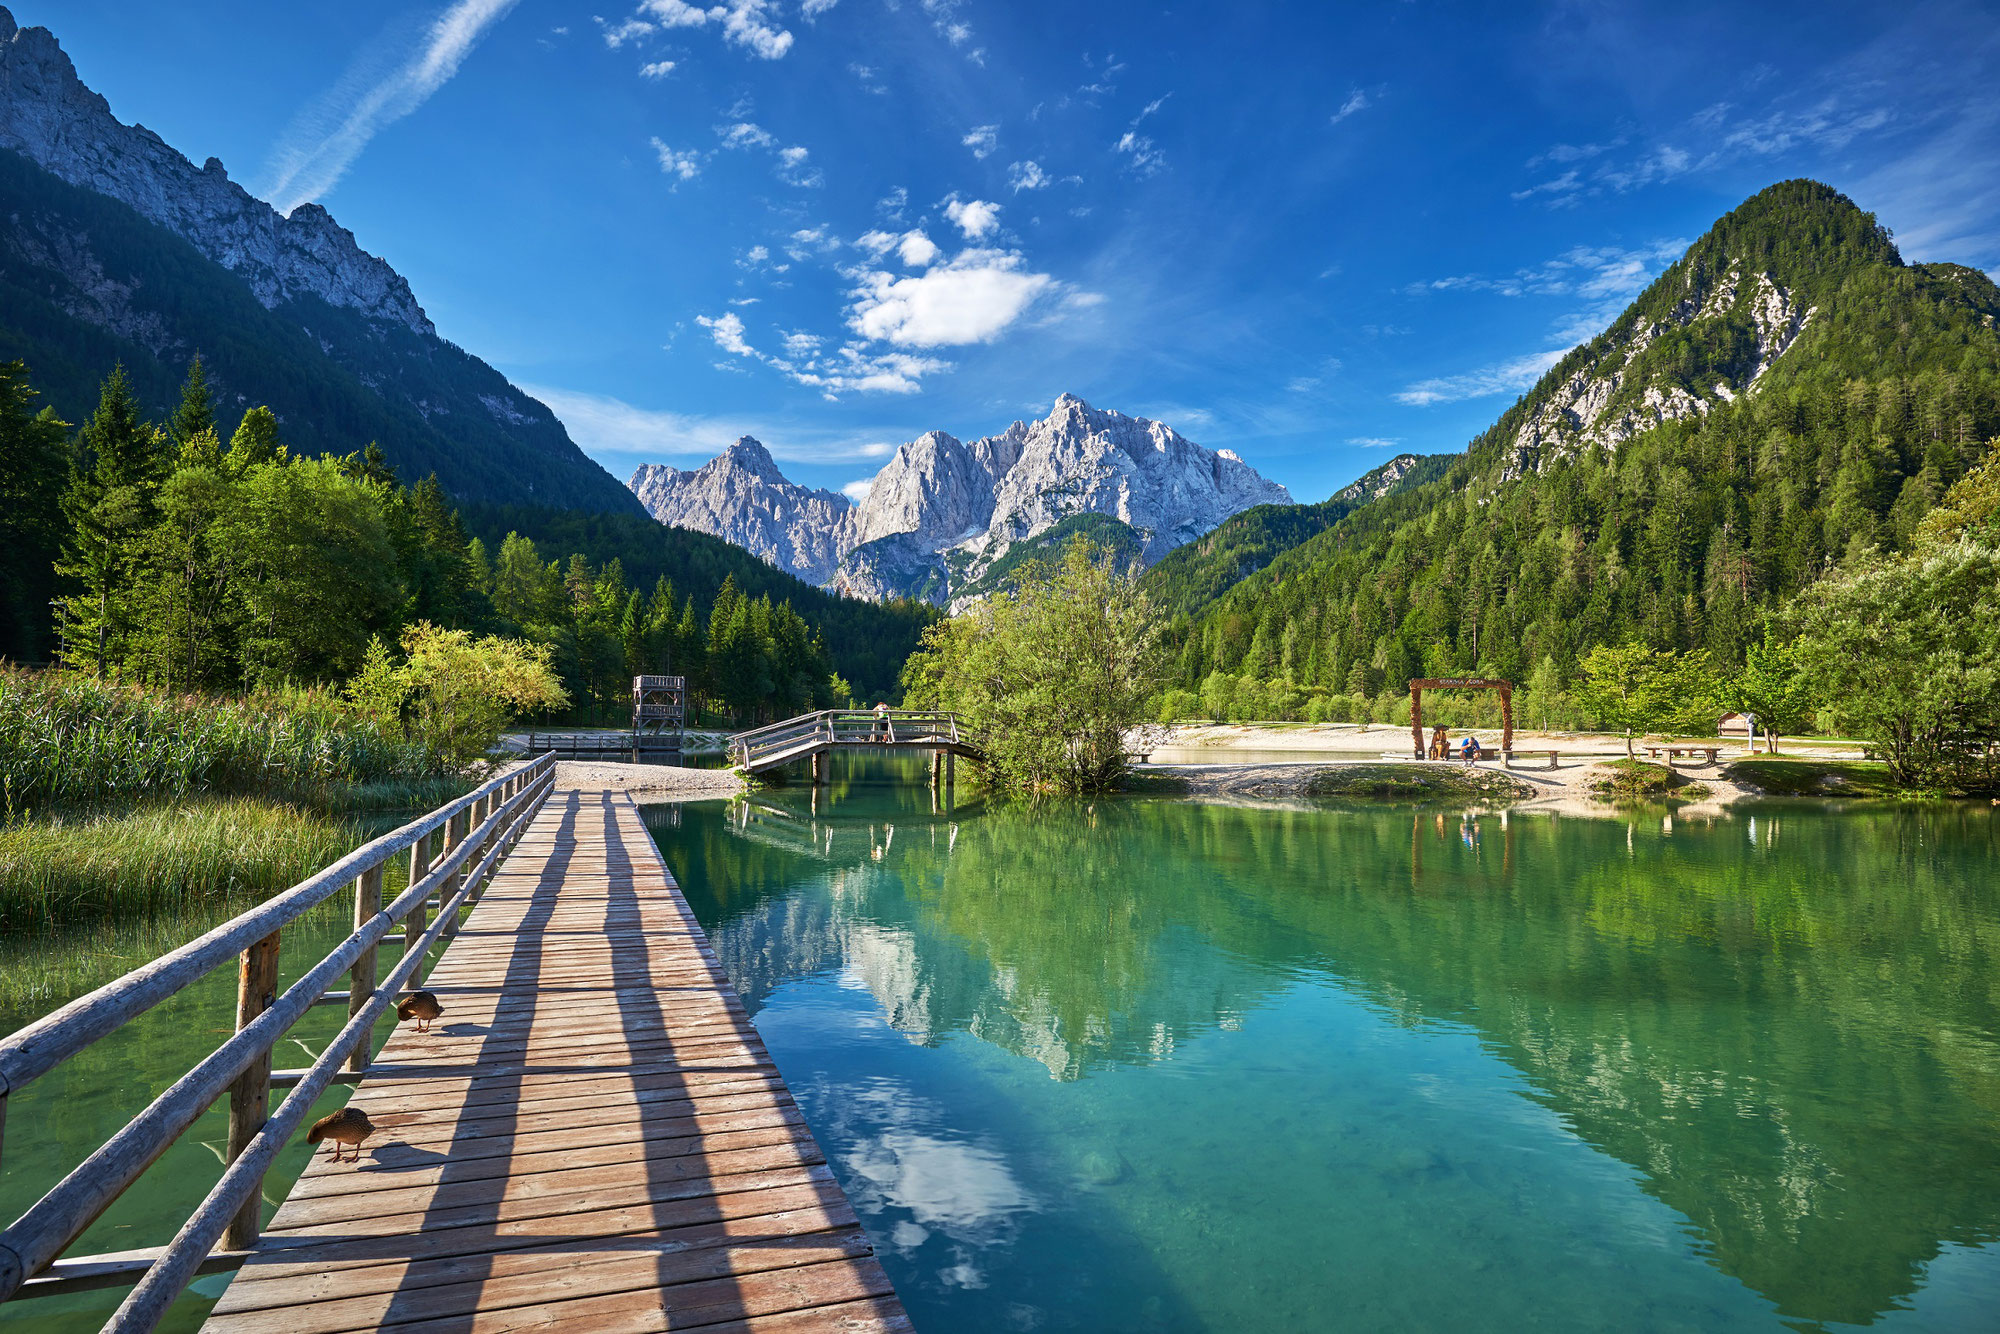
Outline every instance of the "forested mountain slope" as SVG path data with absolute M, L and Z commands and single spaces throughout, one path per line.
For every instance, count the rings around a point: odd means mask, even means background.
M 1193 616 L 1245 578 L 1263 568 L 1283 552 L 1301 544 L 1373 500 L 1441 478 L 1459 456 L 1403 454 L 1379 466 L 1322 502 L 1299 505 L 1262 505 L 1231 517 L 1205 536 L 1173 550 L 1142 577 L 1141 584 L 1164 615 Z
M 1192 690 L 1211 672 L 1291 682 L 1308 692 L 1373 693 L 1415 676 L 1474 672 L 1522 679 L 1545 658 L 1566 670 L 1594 644 L 1638 638 L 1661 648 L 1707 648 L 1728 665 L 1760 634 L 1760 617 L 1840 559 L 1872 545 L 1904 549 L 1921 517 L 2000 429 L 2000 290 L 1981 272 L 1951 264 L 1905 265 L 1884 228 L 1840 194 L 1814 181 L 1788 181 L 1765 190 L 1723 218 L 1604 332 L 1560 361 L 1439 479 L 1365 506 L 1252 574 L 1189 622 L 1173 683 Z

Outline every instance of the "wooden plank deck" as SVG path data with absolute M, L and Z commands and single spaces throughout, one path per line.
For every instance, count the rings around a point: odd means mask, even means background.
M 203 1327 L 215 1334 L 321 1334 L 372 1329 L 463 1334 L 569 1328 L 597 1334 L 690 1329 L 765 1331 L 908 1331 L 909 1323 L 857 1220 L 627 795 L 558 789 L 509 858 L 428 980 L 446 1011 L 429 1035 L 400 1027 L 352 1098 L 378 1126 L 356 1166 L 314 1159 Z

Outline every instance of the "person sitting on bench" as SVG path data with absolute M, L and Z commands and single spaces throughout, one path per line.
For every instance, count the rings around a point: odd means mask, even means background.
M 1461 755 L 1465 763 L 1470 766 L 1481 757 L 1481 746 L 1475 737 L 1469 734 L 1461 741 Z

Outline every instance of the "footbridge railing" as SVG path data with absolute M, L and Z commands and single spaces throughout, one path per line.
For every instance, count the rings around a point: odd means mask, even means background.
M 547 798 L 554 783 L 554 756 L 543 755 L 363 846 L 308 879 L 0 1041 L 0 1131 L 10 1098 L 46 1073 L 232 960 L 240 961 L 236 1030 L 0 1233 L 0 1301 L 138 1282 L 105 1330 L 149 1331 L 197 1274 L 239 1268 L 259 1240 L 263 1176 L 296 1133 L 315 1100 L 334 1082 L 357 1083 L 371 1060 L 373 1031 L 404 987 L 420 986 L 426 952 L 448 937 Z M 225 1173 L 167 1247 L 65 1258 L 63 1253 L 225 1093 L 230 1101 Z M 277 990 L 280 933 L 310 910 L 351 886 L 354 930 L 288 988 Z M 314 1006 L 344 1003 L 350 1021 L 308 1068 L 272 1070 L 272 1049 Z M 407 851 L 408 888 L 383 904 L 386 867 Z M 400 924 L 403 951 L 378 978 L 378 948 Z M 273 1113 L 268 1105 L 271 1088 L 292 1089 Z M 349 990 L 329 990 L 346 973 Z
M 802 716 L 739 734 L 730 741 L 729 751 L 733 764 L 747 770 L 764 769 L 839 747 L 866 747 L 940 751 L 979 757 L 978 737 L 965 729 L 956 713 L 927 710 L 828 710 Z

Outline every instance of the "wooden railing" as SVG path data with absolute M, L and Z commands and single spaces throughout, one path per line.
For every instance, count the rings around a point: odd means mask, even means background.
M 334 1081 L 356 1083 L 369 1064 L 374 1029 L 405 986 L 419 986 L 428 948 L 455 934 L 462 909 L 473 903 L 553 786 L 554 758 L 543 755 L 357 850 L 320 873 L 0 1041 L 0 1131 L 8 1096 L 236 957 L 240 965 L 236 1030 L 0 1233 L 0 1300 L 138 1282 L 104 1330 L 150 1331 L 194 1276 L 239 1267 L 259 1237 L 263 1177 L 323 1091 Z M 167 1247 L 59 1260 L 59 1256 L 225 1092 L 229 1095 L 228 1167 Z M 277 965 L 283 928 L 350 885 L 354 887 L 354 930 L 289 988 L 277 993 Z M 314 1005 L 345 999 L 350 1020 L 310 1067 L 273 1072 L 272 1048 Z M 382 902 L 385 867 L 407 849 L 409 886 L 386 906 Z M 396 963 L 378 979 L 377 947 L 401 923 L 404 948 Z M 291 1092 L 271 1114 L 268 1090 L 290 1086 Z M 344 971 L 351 981 L 345 994 L 328 990 Z
M 729 753 L 735 766 L 747 769 L 835 745 L 958 748 L 973 749 L 977 743 L 961 726 L 958 715 L 949 712 L 917 710 L 829 710 L 806 715 L 736 735 L 729 743 Z

